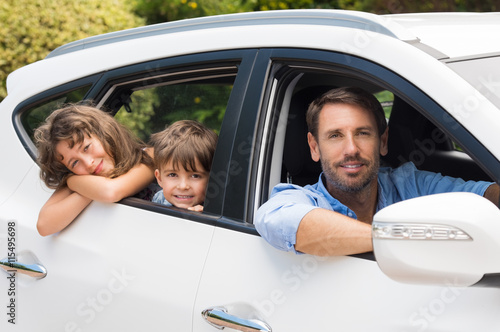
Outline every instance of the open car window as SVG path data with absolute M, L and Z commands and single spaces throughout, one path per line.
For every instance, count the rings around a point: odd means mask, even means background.
M 151 134 L 162 130 L 171 123 L 180 120 L 195 120 L 205 125 L 209 128 L 219 133 L 233 85 L 236 72 L 235 71 L 217 75 L 213 77 L 212 73 L 206 73 L 200 77 L 178 80 L 169 80 L 159 85 L 144 87 L 136 82 L 132 85 L 117 87 L 115 95 L 119 95 L 122 100 L 122 105 L 115 114 L 116 119 L 132 130 L 138 137 L 147 142 Z
M 410 93 L 372 76 L 357 70 L 347 70 L 343 67 L 305 63 L 301 64 L 297 63 L 275 62 L 275 77 L 271 81 L 273 86 L 268 90 L 276 92 L 268 106 L 267 124 L 271 129 L 263 133 L 263 140 L 269 142 L 263 155 L 260 169 L 263 179 L 256 191 L 256 208 L 268 199 L 273 187 L 279 183 L 291 183 L 303 186 L 316 183 L 321 172 L 321 165 L 311 159 L 307 138 L 307 127 L 305 116 L 309 103 L 330 89 L 345 86 L 358 86 L 374 94 L 383 106 L 389 126 L 389 154 L 381 160 L 383 166 L 397 167 L 406 162 L 413 162 L 418 169 L 441 173 L 445 175 L 462 178 L 466 180 L 480 180 L 491 181 L 491 178 L 463 148 L 457 148 L 457 139 L 463 134 L 461 129 L 456 126 L 450 127 L 443 109 L 434 103 L 431 112 L 442 112 L 440 117 L 428 116 L 430 102 L 409 97 Z

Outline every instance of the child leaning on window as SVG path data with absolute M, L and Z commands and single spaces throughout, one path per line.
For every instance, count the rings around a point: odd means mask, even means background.
M 35 132 L 35 140 L 39 155 L 37 160 L 41 170 L 40 175 L 47 187 L 55 190 L 40 211 L 37 223 L 38 232 L 43 236 L 59 232 L 67 227 L 93 200 L 104 202 L 116 202 L 128 196 L 134 195 L 142 190 L 154 179 L 153 168 L 152 151 L 126 128 L 120 124 L 109 114 L 97 108 L 75 104 L 66 106 L 53 112 Z
M 155 174 L 158 184 L 164 189 L 156 193 L 152 200 L 156 203 L 197 211 L 203 211 L 203 206 L 211 165 L 217 142 L 217 134 L 203 125 L 193 120 L 182 120 L 174 123 L 162 131 L 152 135 L 150 143 L 154 148 Z

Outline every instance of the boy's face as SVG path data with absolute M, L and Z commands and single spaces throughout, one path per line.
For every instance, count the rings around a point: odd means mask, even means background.
M 208 183 L 209 172 L 205 171 L 201 164 L 196 160 L 196 171 L 188 171 L 183 168 L 178 169 L 174 169 L 173 164 L 170 160 L 161 170 L 155 169 L 155 175 L 159 184 L 163 189 L 164 198 L 173 205 L 180 208 L 187 208 L 202 204 L 205 199 L 206 188 Z

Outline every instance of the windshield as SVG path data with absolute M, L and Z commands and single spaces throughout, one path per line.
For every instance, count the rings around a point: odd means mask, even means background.
M 448 66 L 471 84 L 479 91 L 499 109 L 500 109 L 500 55 L 487 57 L 476 59 L 472 59 L 453 62 L 448 63 Z

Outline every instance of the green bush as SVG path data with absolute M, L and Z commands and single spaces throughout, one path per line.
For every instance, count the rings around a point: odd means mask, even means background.
M 143 25 L 145 21 L 132 13 L 132 0 L 1 0 L 0 8 L 0 102 L 6 95 L 6 76 L 16 69 L 44 58 L 49 52 L 66 43 L 95 35 Z
M 149 24 L 172 21 L 189 18 L 199 17 L 212 15 L 234 13 L 248 11 L 252 11 L 257 0 L 136 0 L 135 11 L 139 16 L 146 18 Z

